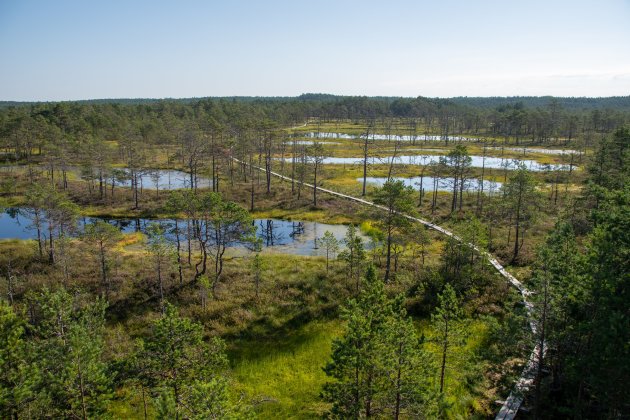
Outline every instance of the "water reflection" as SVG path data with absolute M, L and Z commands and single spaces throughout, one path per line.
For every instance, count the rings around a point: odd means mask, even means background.
M 191 188 L 191 177 L 189 173 L 177 170 L 153 169 L 142 169 L 136 171 L 138 186 L 141 189 L 161 189 L 166 190 Z M 112 172 L 108 180 L 109 183 L 113 178 L 117 186 L 128 187 L 132 187 L 131 170 L 127 168 L 123 168 Z M 210 188 L 212 185 L 212 180 L 208 178 L 197 176 L 196 183 L 198 188 Z
M 321 251 L 317 249 L 317 239 L 321 238 L 325 232 L 329 231 L 341 242 L 345 236 L 348 226 L 304 221 L 294 221 L 275 219 L 255 219 L 256 235 L 261 240 L 266 252 L 283 253 L 299 255 L 322 255 Z M 146 234 L 149 224 L 158 223 L 164 228 L 167 239 L 174 243 L 179 232 L 181 241 L 185 241 L 187 232 L 194 232 L 193 225 L 199 221 L 187 220 L 178 220 L 177 226 L 174 219 L 121 218 L 83 217 L 77 221 L 77 233 L 82 231 L 84 226 L 96 220 L 102 220 L 116 227 L 123 233 L 141 232 Z M 9 208 L 0 214 L 0 239 L 37 239 L 37 233 L 27 209 Z M 40 226 L 43 237 L 47 236 L 48 226 L 45 222 Z M 230 247 L 245 248 L 249 244 L 241 243 L 231 243 Z
M 457 136 L 450 136 L 428 135 L 421 134 L 417 135 L 398 135 L 376 134 L 374 133 L 369 135 L 369 140 L 387 140 L 410 141 L 446 141 L 444 140 L 453 141 L 477 141 L 480 139 Z M 309 132 L 304 135 L 305 137 L 312 138 L 337 139 L 352 139 L 365 138 L 360 135 L 356 134 L 339 133 L 329 132 Z
M 415 189 L 419 189 L 421 180 L 423 191 L 431 191 L 435 188 L 438 191 L 452 191 L 453 178 L 436 178 L 429 176 L 425 176 L 421 178 L 417 177 L 401 178 L 397 177 L 392 179 L 396 181 L 401 180 L 405 186 L 410 186 Z M 483 191 L 488 194 L 493 194 L 499 191 L 502 186 L 502 183 L 493 181 L 483 180 Z M 465 181 L 464 188 L 467 191 L 481 189 L 482 183 L 477 179 L 470 179 Z M 382 187 L 388 179 L 387 177 L 367 177 L 366 180 L 367 183 L 375 186 Z M 363 182 L 363 178 L 357 178 L 357 182 Z
M 143 168 L 135 171 L 139 189 L 163 190 L 186 189 L 190 188 L 192 180 L 190 174 L 184 171 L 165 169 L 149 169 Z M 104 181 L 111 186 L 113 182 L 116 187 L 132 187 L 132 171 L 128 168 L 111 168 L 104 176 Z M 77 177 L 86 181 L 93 180 L 98 183 L 99 176 L 93 168 L 85 168 L 74 166 L 66 168 L 66 171 L 73 174 Z M 198 188 L 210 188 L 212 185 L 212 181 L 209 177 L 197 176 L 195 181 Z M 14 171 L 25 171 L 29 169 L 26 165 L 1 165 L 0 170 L 9 172 Z M 30 169 L 43 173 L 49 170 L 43 166 L 34 166 Z
M 524 165 L 529 170 L 539 172 L 556 170 L 569 171 L 569 165 L 563 164 L 543 164 L 534 160 L 491 157 L 475 156 L 470 156 L 471 160 L 471 167 L 478 168 L 516 170 L 520 165 Z M 394 163 L 398 164 L 413 165 L 428 165 L 432 163 L 436 163 L 440 160 L 440 155 L 403 155 L 396 157 Z M 323 164 L 331 164 L 362 165 L 364 159 L 357 157 L 327 157 L 323 159 Z M 385 164 L 390 164 L 392 157 L 388 156 L 386 157 L 368 157 L 368 163 L 372 165 Z M 577 169 L 577 166 L 573 165 L 573 170 Z M 290 158 L 285 158 L 285 161 L 290 161 Z

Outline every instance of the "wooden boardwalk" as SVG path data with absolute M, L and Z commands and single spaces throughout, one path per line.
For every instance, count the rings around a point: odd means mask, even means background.
M 516 382 L 514 389 L 502 406 L 495 420 L 510 420 L 514 419 L 523 401 L 523 395 L 532 388 L 537 369 L 537 363 L 539 352 L 539 346 L 536 346 L 533 350 L 520 378 Z M 527 312 L 529 325 L 533 333 L 537 333 L 537 326 L 533 318 L 533 305 L 529 299 L 531 292 L 517 279 L 512 275 L 489 253 L 470 243 L 465 243 L 470 247 L 486 258 L 494 268 L 516 288 L 520 293 Z M 447 229 L 423 219 L 400 213 L 399 214 L 410 220 L 421 224 L 459 242 L 463 242 L 462 238 Z M 316 187 L 318 191 L 334 196 L 386 211 L 389 210 L 384 206 L 379 205 L 367 200 L 320 187 Z M 290 182 L 300 182 L 282 174 L 270 171 L 271 175 Z M 238 159 L 232 158 L 235 162 L 248 166 L 249 164 Z M 253 169 L 266 172 L 265 168 L 252 165 Z M 313 188 L 312 184 L 301 182 L 304 187 Z

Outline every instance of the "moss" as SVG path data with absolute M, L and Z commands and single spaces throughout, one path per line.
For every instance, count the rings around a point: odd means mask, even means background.
M 320 418 L 329 406 L 318 397 L 321 389 L 327 378 L 322 369 L 330 357 L 332 340 L 341 334 L 343 326 L 340 321 L 315 321 L 281 336 L 242 341 L 237 341 L 230 352 L 236 389 L 245 393 L 255 401 L 261 402 L 256 407 L 257 414 L 262 418 L 288 418 L 295 419 Z

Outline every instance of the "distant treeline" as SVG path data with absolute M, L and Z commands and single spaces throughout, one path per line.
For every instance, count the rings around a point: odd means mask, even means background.
M 569 110 L 615 109 L 620 110 L 630 110 L 630 96 L 598 97 L 562 97 L 542 96 L 538 97 L 524 96 L 516 96 L 514 97 L 459 97 L 451 98 L 450 100 L 459 104 L 482 108 L 497 108 L 507 106 L 512 106 L 519 104 L 526 108 L 534 108 L 547 107 L 555 101 L 562 107 Z
M 296 97 L 278 96 L 271 97 L 249 96 L 208 97 L 176 98 L 116 98 L 67 101 L 0 101 L 0 108 L 23 106 L 28 106 L 66 102 L 81 104 L 115 104 L 130 105 L 153 104 L 159 102 L 172 102 L 188 104 L 205 100 L 223 100 L 245 102 L 337 102 L 360 101 L 368 100 L 381 102 L 390 105 L 394 103 L 411 103 L 419 101 L 424 101 L 436 103 L 464 105 L 470 107 L 487 109 L 516 106 L 526 108 L 534 108 L 547 107 L 555 102 L 564 109 L 573 110 L 611 109 L 620 110 L 630 110 L 630 96 L 594 97 L 559 97 L 549 96 L 465 97 L 439 98 L 420 97 L 415 98 L 378 96 L 374 97 L 360 96 L 343 96 L 328 94 L 306 93 Z
M 57 143 L 59 138 L 83 141 L 88 138 L 106 140 L 134 137 L 141 138 L 143 143 L 166 143 L 193 126 L 202 131 L 232 138 L 245 130 L 253 131 L 299 125 L 309 121 L 315 131 L 320 129 L 320 123 L 343 120 L 366 124 L 376 130 L 409 135 L 436 134 L 446 138 L 457 135 L 476 136 L 492 136 L 521 143 L 542 144 L 552 141 L 582 139 L 585 145 L 591 145 L 597 134 L 609 133 L 630 122 L 630 97 L 604 98 L 554 98 L 550 97 L 478 98 L 457 98 L 451 99 L 338 96 L 318 94 L 305 94 L 298 97 L 248 97 L 185 99 L 109 99 L 71 102 L 5 103 L 0 104 L 0 139 L 5 146 L 16 150 L 45 142 Z

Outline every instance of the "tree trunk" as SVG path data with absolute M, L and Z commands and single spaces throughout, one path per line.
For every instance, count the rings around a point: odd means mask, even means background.
M 318 165 L 316 161 L 314 169 L 314 175 L 313 194 L 313 206 L 316 207 L 317 205 L 317 173 Z
M 147 410 L 147 404 L 145 391 L 144 386 L 141 386 L 142 393 L 143 409 L 144 416 L 144 420 L 146 420 L 148 419 Z
M 519 195 L 518 203 L 517 206 L 515 226 L 515 236 L 513 254 L 512 262 L 513 264 L 516 260 L 518 256 L 520 247 L 519 246 L 520 223 L 520 214 L 521 196 Z
M 164 291 L 162 279 L 161 266 L 161 257 L 158 256 L 157 261 L 157 272 L 159 289 L 160 297 L 160 305 L 162 309 L 162 312 L 164 312 Z
M 102 281 L 106 291 L 106 299 L 109 300 L 109 294 L 110 290 L 107 278 L 106 267 L 106 262 L 104 245 L 102 241 L 101 242 L 100 240 L 99 245 L 101 268 L 101 275 Z
M 78 369 L 80 384 L 79 382 L 80 388 L 80 395 L 82 412 L 82 416 L 83 420 L 87 420 L 88 418 L 87 413 L 87 409 L 85 400 L 85 396 L 84 381 L 81 366 L 81 361 L 78 361 L 77 365 Z
M 176 247 L 178 270 L 180 285 L 183 285 L 183 275 L 182 271 L 181 254 L 181 246 L 179 228 L 177 219 L 175 219 L 175 225 L 176 243 Z
M 52 264 L 56 263 L 55 262 L 54 240 L 54 235 L 52 222 L 49 219 L 49 262 Z
M 368 150 L 368 144 L 369 130 L 367 134 L 366 132 L 366 137 L 364 143 L 364 149 L 363 170 L 363 179 L 362 192 L 362 196 L 366 196 L 366 188 L 367 172 Z
M 388 229 L 387 244 L 386 264 L 386 268 L 384 282 L 386 283 L 389 281 L 391 264 L 391 254 L 392 230 L 391 225 Z
M 440 393 L 443 393 L 444 388 L 445 374 L 446 362 L 447 358 L 448 344 L 448 326 L 449 328 L 448 321 L 445 324 L 445 329 L 443 341 L 441 368 L 440 379 Z
M 482 207 L 483 209 L 482 197 L 484 189 L 484 180 L 485 170 L 486 148 L 486 144 L 484 143 L 483 155 L 482 162 L 482 168 L 480 182 L 480 186 L 478 191 L 477 200 L 477 213 L 481 215 Z
M 546 323 L 548 304 L 548 286 L 547 279 L 545 279 L 543 285 L 544 283 L 542 310 L 542 319 L 539 326 L 540 328 L 540 334 L 538 342 L 537 367 L 535 381 L 535 403 L 534 418 L 538 419 L 540 417 L 541 395 L 542 395 L 541 384 L 544 362 L 544 347 Z
M 396 387 L 396 398 L 394 414 L 394 420 L 398 420 L 400 415 L 401 399 L 401 391 L 400 393 L 401 385 L 401 376 L 402 354 L 402 342 L 399 345 L 399 354 L 397 374 Z
M 35 221 L 37 228 L 37 232 L 38 248 L 40 259 L 43 259 L 43 247 L 41 235 L 41 231 L 39 217 L 35 215 Z

